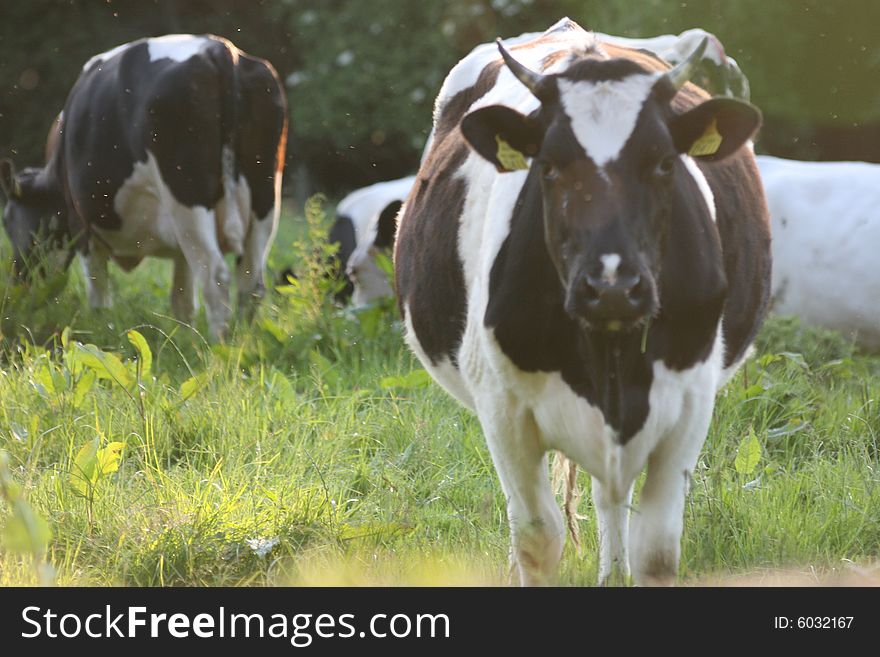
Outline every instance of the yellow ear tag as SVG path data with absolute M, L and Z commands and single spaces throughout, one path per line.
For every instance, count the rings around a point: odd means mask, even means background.
M 717 152 L 722 142 L 722 137 L 718 131 L 717 126 L 717 119 L 713 119 L 700 138 L 695 141 L 687 153 L 692 156 L 704 156 L 711 155 Z
M 511 171 L 516 170 L 527 170 L 529 167 L 523 154 L 512 147 L 497 134 L 495 138 L 498 145 L 496 157 L 501 166 L 506 169 Z
M 16 177 L 13 181 L 13 196 L 16 198 L 21 198 L 22 194 L 22 187 L 20 182 Z

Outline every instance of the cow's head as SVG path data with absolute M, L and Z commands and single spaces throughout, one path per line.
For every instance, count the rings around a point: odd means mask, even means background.
M 562 73 L 543 75 L 529 70 L 513 58 L 499 42 L 499 48 L 508 68 L 540 101 L 539 108 L 527 116 L 504 106 L 488 106 L 471 112 L 462 120 L 461 131 L 471 147 L 503 173 L 517 168 L 530 169 L 526 185 L 540 186 L 546 246 L 563 287 L 565 312 L 586 327 L 604 330 L 633 329 L 658 312 L 659 304 L 658 282 L 669 223 L 676 220 L 671 211 L 674 186 L 689 174 L 687 156 L 717 161 L 737 151 L 754 133 L 760 123 L 760 112 L 749 104 L 730 99 L 710 99 L 679 115 L 672 110 L 671 101 L 688 79 L 705 46 L 705 41 L 682 63 L 667 72 L 649 72 L 630 60 L 580 58 Z
M 3 214 L 3 224 L 12 245 L 14 271 L 21 276 L 27 275 L 32 265 L 66 246 L 69 238 L 61 194 L 48 180 L 45 169 L 27 168 L 16 174 L 11 160 L 0 160 L 0 184 L 7 198 Z
M 378 261 L 380 253 L 389 257 L 393 249 L 396 226 L 396 217 L 402 206 L 402 199 L 393 199 L 381 211 L 361 224 L 361 232 L 356 231 L 352 218 L 344 214 L 338 216 L 328 235 L 328 242 L 340 245 L 331 262 L 331 275 L 339 282 L 339 290 L 336 294 L 336 300 L 342 303 L 350 301 L 356 306 L 365 305 L 379 298 L 393 295 L 387 272 L 380 267 Z

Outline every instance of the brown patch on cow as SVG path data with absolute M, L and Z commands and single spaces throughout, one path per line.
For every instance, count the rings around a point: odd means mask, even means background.
M 465 323 L 466 299 L 463 266 L 458 255 L 458 230 L 466 194 L 465 181 L 455 175 L 470 152 L 456 129 L 447 139 L 436 139 L 428 157 L 405 204 L 405 211 L 400 221 L 395 248 L 395 271 L 399 305 L 402 315 L 408 305 L 414 331 L 421 347 L 435 364 L 447 356 L 455 365 Z
M 420 170 L 400 218 L 395 247 L 395 273 L 398 302 L 402 315 L 408 305 L 414 331 L 421 347 L 433 362 L 437 363 L 445 357 L 455 364 L 464 329 L 466 314 L 466 294 L 463 267 L 458 255 L 458 231 L 466 194 L 465 181 L 455 175 L 470 153 L 460 133 L 459 123 L 472 105 L 495 86 L 502 63 L 500 57 L 484 67 L 475 84 L 458 92 L 438 108 L 432 146 Z
M 498 59 L 487 64 L 481 72 L 475 84 L 458 92 L 446 101 L 440 109 L 440 114 L 437 118 L 435 129 L 435 144 L 447 137 L 452 130 L 457 129 L 462 118 L 474 102 L 486 94 L 495 86 L 501 67 L 503 63 L 499 55 Z
M 647 556 L 639 574 L 638 579 L 639 584 L 645 586 L 672 586 L 675 582 L 678 566 L 678 561 L 672 553 L 664 551 L 655 551 Z
M 142 260 L 142 257 L 132 256 L 112 256 L 112 259 L 116 265 L 126 272 L 130 272 L 139 265 Z

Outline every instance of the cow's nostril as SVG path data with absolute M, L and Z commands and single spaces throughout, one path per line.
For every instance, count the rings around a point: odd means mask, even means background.
M 646 287 L 642 278 L 643 277 L 637 275 L 633 283 L 626 292 L 627 296 L 633 301 L 637 301 L 643 298 L 646 290 Z

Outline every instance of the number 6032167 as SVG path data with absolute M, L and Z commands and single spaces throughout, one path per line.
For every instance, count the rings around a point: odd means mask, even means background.
M 774 629 L 849 629 L 852 625 L 854 616 L 802 616 L 794 618 L 782 616 L 778 616 L 774 618 Z

